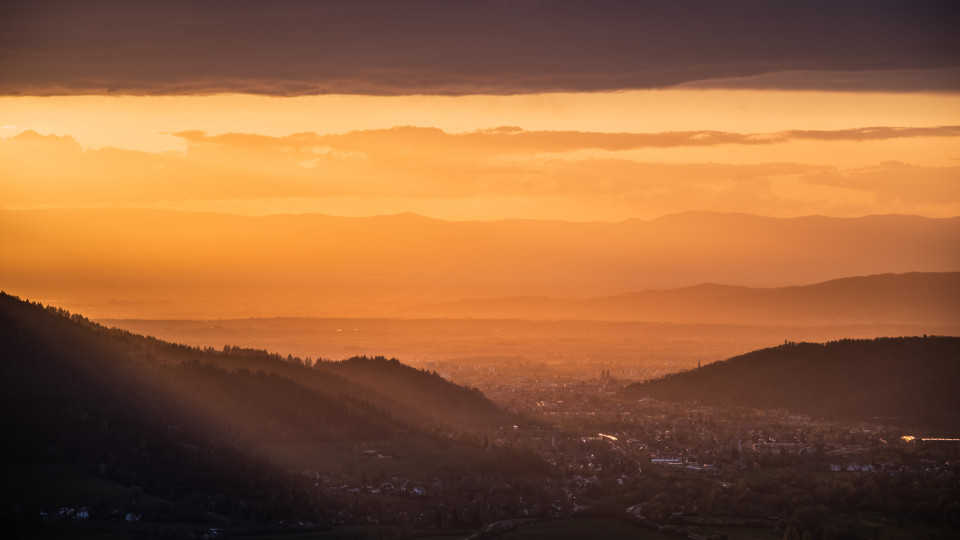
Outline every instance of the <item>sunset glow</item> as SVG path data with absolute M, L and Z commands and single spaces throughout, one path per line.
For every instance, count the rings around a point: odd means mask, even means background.
M 506 229 L 521 237 L 520 227 L 502 219 L 615 224 L 699 211 L 783 219 L 810 216 L 845 218 L 893 214 L 945 219 L 960 215 L 960 99 L 951 67 L 905 71 L 902 66 L 886 71 L 779 71 L 748 77 L 693 73 L 679 84 L 589 88 L 586 79 L 568 88 L 543 81 L 494 91 L 483 82 L 472 89 L 436 81 L 416 90 L 322 93 L 219 88 L 171 91 L 159 81 L 155 89 L 102 92 L 78 84 L 25 93 L 14 81 L 0 101 L 0 202 L 9 257 L 0 264 L 0 276 L 25 293 L 101 315 L 203 315 L 252 313 L 278 315 L 387 314 L 420 301 L 521 294 L 580 296 L 717 281 L 750 286 L 794 285 L 855 274 L 958 268 L 955 249 L 922 263 L 900 259 L 876 265 L 836 260 L 833 267 L 785 272 L 691 271 L 685 249 L 693 249 L 684 227 L 662 231 L 657 244 L 627 255 L 627 245 L 646 245 L 648 232 L 617 230 L 597 253 L 563 254 L 563 240 L 537 234 L 544 259 L 529 258 L 530 245 L 487 245 Z M 401 240 L 391 246 L 377 226 L 339 225 L 336 241 L 318 237 L 321 216 L 365 217 L 413 214 L 446 222 L 491 222 L 488 232 L 437 232 L 452 225 L 395 225 Z M 308 214 L 311 230 L 235 221 L 236 216 L 262 217 Z M 785 258 L 737 247 L 716 256 L 781 264 Z M 433 274 L 426 262 L 439 256 L 431 251 L 464 250 L 455 261 L 434 260 L 433 268 L 445 268 L 429 286 L 413 276 Z M 383 273 L 357 270 L 382 259 L 393 251 L 392 270 Z M 260 264 L 256 253 L 268 253 L 278 264 L 311 267 L 309 272 Z M 570 274 L 549 279 L 539 273 L 554 263 Z M 477 64 L 475 77 L 496 82 L 502 77 Z M 515 266 L 500 268 L 485 261 L 503 257 Z M 824 249 L 850 253 L 823 237 Z M 175 306 L 160 307 L 160 298 L 179 298 Z M 588 270 L 580 259 L 605 262 Z M 187 67 L 170 77 L 195 77 Z M 643 271 L 661 263 L 672 270 Z
M 611 253 L 591 255 L 612 265 L 591 270 L 608 276 L 594 282 L 584 281 L 578 262 L 561 263 L 572 275 L 552 281 L 536 276 L 562 252 L 544 248 L 545 261 L 527 260 L 528 246 L 492 246 L 447 262 L 434 261 L 446 276 L 427 287 L 412 276 L 433 272 L 420 264 L 475 242 L 472 236 L 429 239 L 415 228 L 389 249 L 379 234 L 348 226 L 334 243 L 284 226 L 228 225 L 237 216 L 265 217 L 284 214 L 366 217 L 409 213 L 450 222 L 525 220 L 617 223 L 694 211 L 790 218 L 815 215 L 846 218 L 893 213 L 946 219 L 960 214 L 960 98 L 955 94 L 764 91 L 711 89 L 483 96 L 122 96 L 0 97 L 0 205 L 5 213 L 5 244 L 20 256 L 4 261 L 5 279 L 25 292 L 104 316 L 125 314 L 210 316 L 249 313 L 277 315 L 385 314 L 420 301 L 518 294 L 577 296 L 716 281 L 756 286 L 791 285 L 861 273 L 914 270 L 909 260 L 874 266 L 836 260 L 832 269 L 767 274 L 690 272 L 679 267 L 661 276 L 639 273 L 627 278 L 610 270 L 619 266 L 642 269 L 643 251 L 625 258 L 616 242 L 640 242 L 622 231 L 611 237 Z M 390 274 L 360 273 L 354 260 L 374 265 L 399 244 Z M 955 268 L 955 250 L 919 268 L 941 271 Z M 509 270 L 484 267 L 493 254 L 516 263 Z M 679 257 L 677 248 L 650 247 L 647 256 Z M 181 297 L 176 308 L 155 303 L 168 297 Z M 139 217 L 122 209 L 164 211 Z M 266 267 L 256 258 L 257 253 L 271 254 Z M 314 269 L 306 273 L 281 267 L 289 265 Z M 763 258 L 762 250 L 740 257 Z
M 357 217 L 410 211 L 446 220 L 484 220 L 514 218 L 617 221 L 694 210 L 749 213 L 782 217 L 813 214 L 851 216 L 879 213 L 906 213 L 942 217 L 958 214 L 957 153 L 960 127 L 960 99 L 952 95 L 708 90 L 658 90 L 609 94 L 543 94 L 519 96 L 405 97 L 330 96 L 282 98 L 224 95 L 201 97 L 64 97 L 0 99 L 3 129 L 2 198 L 4 208 L 140 207 L 262 215 L 313 212 Z M 909 185 L 885 179 L 905 173 L 912 175 Z
M 957 0 L 162 0 L 7 0 L 0 2 L 0 411 L 0 518 L 10 538 L 485 539 L 725 539 L 960 538 L 960 38 Z

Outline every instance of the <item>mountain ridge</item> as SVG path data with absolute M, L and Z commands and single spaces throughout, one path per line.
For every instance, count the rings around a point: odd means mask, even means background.
M 632 217 L 617 221 L 520 218 L 501 218 L 484 220 L 472 219 L 467 220 L 443 219 L 411 211 L 353 216 L 314 212 L 282 212 L 266 214 L 249 214 L 215 211 L 185 210 L 159 208 L 82 206 L 78 207 L 50 208 L 5 208 L 0 211 L 15 213 L 85 213 L 91 211 L 111 213 L 186 215 L 211 216 L 229 216 L 243 219 L 258 220 L 281 218 L 326 218 L 346 221 L 375 219 L 379 220 L 400 219 L 408 219 L 434 222 L 484 224 L 504 222 L 590 224 L 604 224 L 617 225 L 682 220 L 693 217 L 721 218 L 726 217 L 774 221 L 817 220 L 868 220 L 891 219 L 930 220 L 960 220 L 960 216 L 924 216 L 916 214 L 895 213 L 867 214 L 852 216 L 836 216 L 821 214 L 805 214 L 793 216 L 773 216 L 740 212 L 728 212 L 708 210 L 692 210 L 668 213 L 648 218 Z
M 862 218 L 773 218 L 720 214 L 686 214 L 646 222 L 594 223 L 534 221 L 448 222 L 406 215 L 366 218 L 295 215 L 259 217 L 128 210 L 0 210 L 0 239 L 8 255 L 0 263 L 0 279 L 7 290 L 99 318 L 198 318 L 213 316 L 391 316 L 410 304 L 445 302 L 460 298 L 521 296 L 594 297 L 654 288 L 672 288 L 707 282 L 776 287 L 870 274 L 960 271 L 960 218 L 929 218 L 914 216 L 877 216 Z M 141 302 L 140 306 L 110 304 L 110 298 Z
M 626 292 L 608 296 L 578 299 L 537 296 L 518 296 L 484 299 L 467 299 L 439 304 L 412 307 L 405 313 L 409 315 L 444 317 L 500 318 L 614 320 L 699 323 L 712 322 L 767 324 L 819 324 L 856 323 L 860 324 L 923 323 L 951 326 L 960 322 L 960 307 L 951 299 L 960 298 L 960 272 L 908 272 L 845 277 L 812 284 L 767 288 L 708 283 L 684 287 Z

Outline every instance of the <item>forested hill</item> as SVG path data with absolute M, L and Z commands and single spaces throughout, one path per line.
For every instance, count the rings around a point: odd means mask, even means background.
M 312 520 L 323 519 L 316 510 L 320 505 L 305 482 L 264 461 L 253 458 L 245 437 L 327 439 L 389 435 L 395 427 L 380 417 L 366 404 L 315 393 L 275 375 L 239 370 L 230 372 L 202 362 L 209 354 L 95 326 L 83 318 L 0 294 L 0 406 L 4 412 L 0 421 L 5 444 L 0 445 L 0 459 L 5 471 L 17 471 L 21 481 L 0 495 L 6 508 L 15 505 L 33 511 L 67 501 L 43 473 L 47 467 L 70 467 L 69 492 L 86 504 L 99 504 L 126 512 L 143 512 L 153 520 L 199 522 L 209 520 L 208 511 L 228 517 L 233 524 L 253 524 L 292 516 Z M 29 497 L 18 491 L 30 489 Z
M 165 501 L 182 501 L 154 511 L 152 518 L 195 521 L 208 509 L 231 517 L 232 523 L 264 521 L 278 516 L 317 519 L 316 509 L 324 503 L 302 490 L 310 488 L 269 463 L 251 457 L 263 444 L 288 443 L 319 445 L 389 438 L 399 434 L 434 446 L 439 422 L 453 429 L 464 429 L 455 422 L 479 418 L 489 423 L 515 421 L 476 391 L 455 385 L 431 373 L 416 370 L 394 361 L 379 360 L 365 367 L 365 371 L 387 370 L 394 384 L 365 382 L 377 378 L 369 374 L 356 377 L 337 363 L 322 362 L 312 367 L 294 357 L 285 359 L 267 352 L 226 347 L 221 351 L 196 349 L 106 328 L 56 308 L 47 308 L 0 293 L 0 404 L 4 413 L 0 422 L 5 444 L 0 445 L 0 463 L 23 466 L 57 464 L 80 467 L 90 482 L 108 482 L 115 486 L 138 486 L 147 494 Z M 40 478 L 26 485 L 42 486 Z
M 489 400 L 476 388 L 469 390 L 445 380 L 435 372 L 412 369 L 395 359 L 355 357 L 347 360 L 332 362 L 319 362 L 314 365 L 315 369 L 335 374 L 386 396 L 416 411 L 418 415 L 444 422 L 451 422 L 455 425 L 489 426 L 502 425 L 507 417 L 500 408 Z
M 490 427 L 515 423 L 516 419 L 506 413 L 478 392 L 449 382 L 433 373 L 412 368 L 394 360 L 357 358 L 339 362 L 326 361 L 314 363 L 289 356 L 285 358 L 265 351 L 226 346 L 221 350 L 188 347 L 101 326 L 56 308 L 43 308 L 4 294 L 0 298 L 3 346 L 5 350 L 19 349 L 19 357 L 35 357 L 58 364 L 58 370 L 72 364 L 82 367 L 91 377 L 105 379 L 120 371 L 139 379 L 147 368 L 160 372 L 154 378 L 155 391 L 170 392 L 172 387 L 198 395 L 198 404 L 228 419 L 218 424 L 231 424 L 230 418 L 243 418 L 243 432 L 251 432 L 250 425 L 261 417 L 265 425 L 284 425 L 287 417 L 305 425 L 323 426 L 326 435 L 333 435 L 341 428 L 329 421 L 312 423 L 327 407 L 303 410 L 305 404 L 288 403 L 290 410 L 281 411 L 276 408 L 290 401 L 283 386 L 292 384 L 314 396 L 310 398 L 334 400 L 365 415 L 375 409 L 377 417 L 359 422 L 348 416 L 334 415 L 346 431 L 340 435 L 348 438 L 362 435 L 361 431 L 373 429 L 378 437 L 400 426 L 417 427 L 442 423 L 455 428 Z M 275 387 L 277 399 L 265 398 L 262 392 L 247 393 L 252 380 Z M 280 429 L 288 437 L 307 436 L 298 429 Z M 222 399 L 203 399 L 206 394 L 218 394 Z M 116 386 L 120 384 L 104 380 L 97 384 Z M 77 355 L 89 355 L 80 363 Z M 238 414 L 250 407 L 249 415 Z M 264 398 L 268 403 L 254 403 Z M 389 424 L 391 429 L 378 429 Z
M 903 337 L 868 340 L 844 340 L 822 344 L 810 343 L 788 343 L 778 347 L 760 350 L 692 370 L 629 386 L 625 391 L 637 397 L 649 397 L 673 401 L 698 401 L 706 404 L 742 406 L 761 409 L 786 408 L 791 411 L 827 418 L 869 421 L 879 417 L 907 426 L 936 429 L 960 429 L 960 337 Z

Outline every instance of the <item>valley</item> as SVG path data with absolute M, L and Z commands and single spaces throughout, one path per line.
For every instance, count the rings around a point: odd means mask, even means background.
M 582 526 L 648 538 L 780 538 L 790 529 L 826 536 L 875 531 L 880 539 L 957 531 L 957 443 L 953 393 L 926 393 L 924 415 L 939 412 L 946 422 L 922 422 L 908 405 L 861 407 L 837 416 L 836 409 L 784 396 L 754 403 L 724 400 L 718 371 L 742 370 L 735 378 L 756 394 L 771 381 L 751 381 L 753 357 L 789 378 L 786 359 L 803 350 L 809 366 L 843 347 L 845 359 L 886 357 L 887 366 L 910 366 L 917 377 L 938 377 L 946 383 L 959 377 L 960 338 L 938 337 L 843 340 L 817 345 L 790 343 L 703 366 L 663 366 L 675 375 L 659 378 L 651 371 L 626 377 L 626 364 L 583 361 L 576 372 L 550 369 L 548 364 L 485 356 L 487 364 L 425 358 L 423 370 L 377 356 L 335 360 L 278 354 L 255 348 L 176 345 L 97 325 L 78 315 L 2 297 L 5 401 L 5 431 L 17 441 L 1 459 L 14 480 L 3 502 L 4 516 L 24 534 L 60 537 L 108 534 L 139 537 L 364 538 L 537 538 L 543 535 L 583 534 Z M 292 320 L 283 323 L 343 333 L 345 320 Z M 217 321 L 218 331 L 257 337 L 249 322 Z M 436 369 L 473 381 L 476 387 L 449 384 Z M 166 321 L 174 330 L 210 331 L 197 323 Z M 858 383 L 833 373 L 832 383 L 850 388 Z M 432 321 L 468 329 L 478 321 Z M 523 321 L 483 321 L 496 327 L 523 325 Z M 659 336 L 680 341 L 690 327 Z M 688 379 L 693 386 L 678 392 L 670 388 Z M 412 335 L 384 328 L 380 336 Z

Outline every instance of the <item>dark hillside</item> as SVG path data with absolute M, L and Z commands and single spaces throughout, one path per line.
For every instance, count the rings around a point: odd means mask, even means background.
M 425 431 L 441 420 L 464 421 L 477 417 L 491 424 L 508 416 L 479 393 L 393 361 L 356 359 L 342 363 L 323 362 L 313 365 L 261 351 L 227 347 L 222 351 L 181 346 L 97 325 L 78 315 L 0 294 L 0 406 L 5 412 L 0 422 L 5 444 L 0 445 L 0 458 L 5 470 L 45 471 L 52 467 L 65 467 L 85 497 L 76 502 L 100 508 L 99 512 L 142 511 L 146 520 L 198 522 L 211 519 L 228 520 L 232 525 L 261 524 L 282 519 L 302 519 L 323 523 L 320 507 L 336 507 L 337 503 L 323 500 L 311 483 L 255 456 L 267 445 L 291 443 L 318 449 L 331 444 L 348 445 L 402 435 L 414 446 L 435 447 L 438 439 Z M 39 495 L 26 498 L 10 491 L 2 496 L 3 509 L 14 505 L 32 514 L 60 499 L 56 493 L 34 488 Z M 21 485 L 43 486 L 43 479 L 24 479 Z M 458 454 L 460 446 L 446 442 L 449 454 Z M 130 501 L 144 497 L 156 503 L 148 505 Z
M 414 369 L 401 363 L 395 359 L 356 357 L 344 361 L 319 363 L 315 368 L 338 374 L 356 383 L 384 394 L 412 409 L 425 418 L 457 426 L 478 426 L 496 427 L 504 425 L 507 417 L 499 407 L 485 398 L 481 392 L 475 388 L 471 390 L 443 379 L 435 372 Z
M 167 367 L 164 371 L 172 387 L 179 390 L 178 398 L 189 403 L 201 418 L 211 419 L 253 445 L 260 441 L 318 441 L 371 439 L 387 437 L 405 427 L 403 423 L 370 404 L 344 396 L 332 396 L 274 373 L 241 369 L 228 372 L 211 364 L 196 362 Z
M 39 337 L 36 351 L 25 354 L 35 356 L 41 364 L 48 357 L 57 359 L 59 370 L 70 369 L 61 363 L 76 367 L 76 351 L 92 348 L 95 358 L 83 363 L 84 368 L 95 368 L 97 376 L 90 383 L 98 387 L 123 388 L 112 377 L 142 377 L 145 384 L 158 384 L 154 377 L 143 377 L 138 368 L 145 366 L 192 364 L 198 363 L 216 367 L 227 372 L 241 371 L 274 374 L 338 401 L 342 407 L 359 407 L 361 416 L 369 414 L 373 408 L 391 418 L 396 427 L 415 426 L 443 422 L 459 429 L 508 425 L 516 421 L 479 393 L 395 361 L 378 361 L 373 369 L 354 369 L 358 362 L 348 361 L 342 366 L 337 362 L 319 362 L 310 366 L 297 358 L 281 356 L 261 350 L 225 347 L 221 350 L 195 348 L 174 344 L 116 329 L 108 329 L 62 310 L 53 310 L 62 316 L 54 318 L 37 318 L 37 314 L 19 313 L 20 322 L 11 321 L 10 332 L 21 326 Z M 345 427 L 371 434 L 370 429 L 356 426 L 382 426 L 379 417 L 353 423 L 349 417 L 338 415 Z M 103 355 L 123 358 L 123 362 L 103 361 Z M 391 431 L 380 429 L 376 436 L 386 436 Z M 168 383 L 181 380 L 164 376 Z M 231 423 L 227 421 L 217 420 L 220 425 Z M 302 411 L 290 416 L 305 416 Z M 207 390 L 196 389 L 201 394 Z
M 140 511 L 140 493 L 170 502 L 166 505 L 153 505 L 149 519 L 197 522 L 209 511 L 230 517 L 234 524 L 255 523 L 293 516 L 319 520 L 318 503 L 305 482 L 255 458 L 227 434 L 229 429 L 202 415 L 196 405 L 203 397 L 185 387 L 169 387 L 163 382 L 184 377 L 190 366 L 163 365 L 123 339 L 112 339 L 109 331 L 63 312 L 0 295 L 0 350 L 2 354 L 0 405 L 4 411 L 0 426 L 6 443 L 0 446 L 0 461 L 28 467 L 58 464 L 78 466 L 90 480 L 78 480 L 82 493 L 97 482 L 113 484 L 135 495 L 125 498 L 121 512 Z M 50 504 L 45 494 L 27 500 L 14 493 L 3 494 L 28 512 Z M 93 490 L 88 498 L 77 501 L 109 513 L 113 505 Z M 222 370 L 217 376 L 228 377 Z
M 265 351 L 226 347 L 221 351 L 210 351 L 205 360 L 225 369 L 240 369 L 270 373 L 295 381 L 300 385 L 348 400 L 364 402 L 384 411 L 405 424 L 416 427 L 442 423 L 460 430 L 472 430 L 514 424 L 517 420 L 485 397 L 477 390 L 452 383 L 436 374 L 408 366 L 395 359 L 356 357 L 341 361 L 320 361 L 308 366 L 296 358 L 285 359 Z
M 828 418 L 852 420 L 872 420 L 879 417 L 909 426 L 936 429 L 960 429 L 960 337 L 905 337 L 868 340 L 843 340 L 824 344 L 806 343 L 790 343 L 777 347 L 756 351 L 697 369 L 630 386 L 626 391 L 638 397 L 651 397 L 673 401 L 697 401 L 708 404 L 741 406 L 762 409 L 779 408 Z

